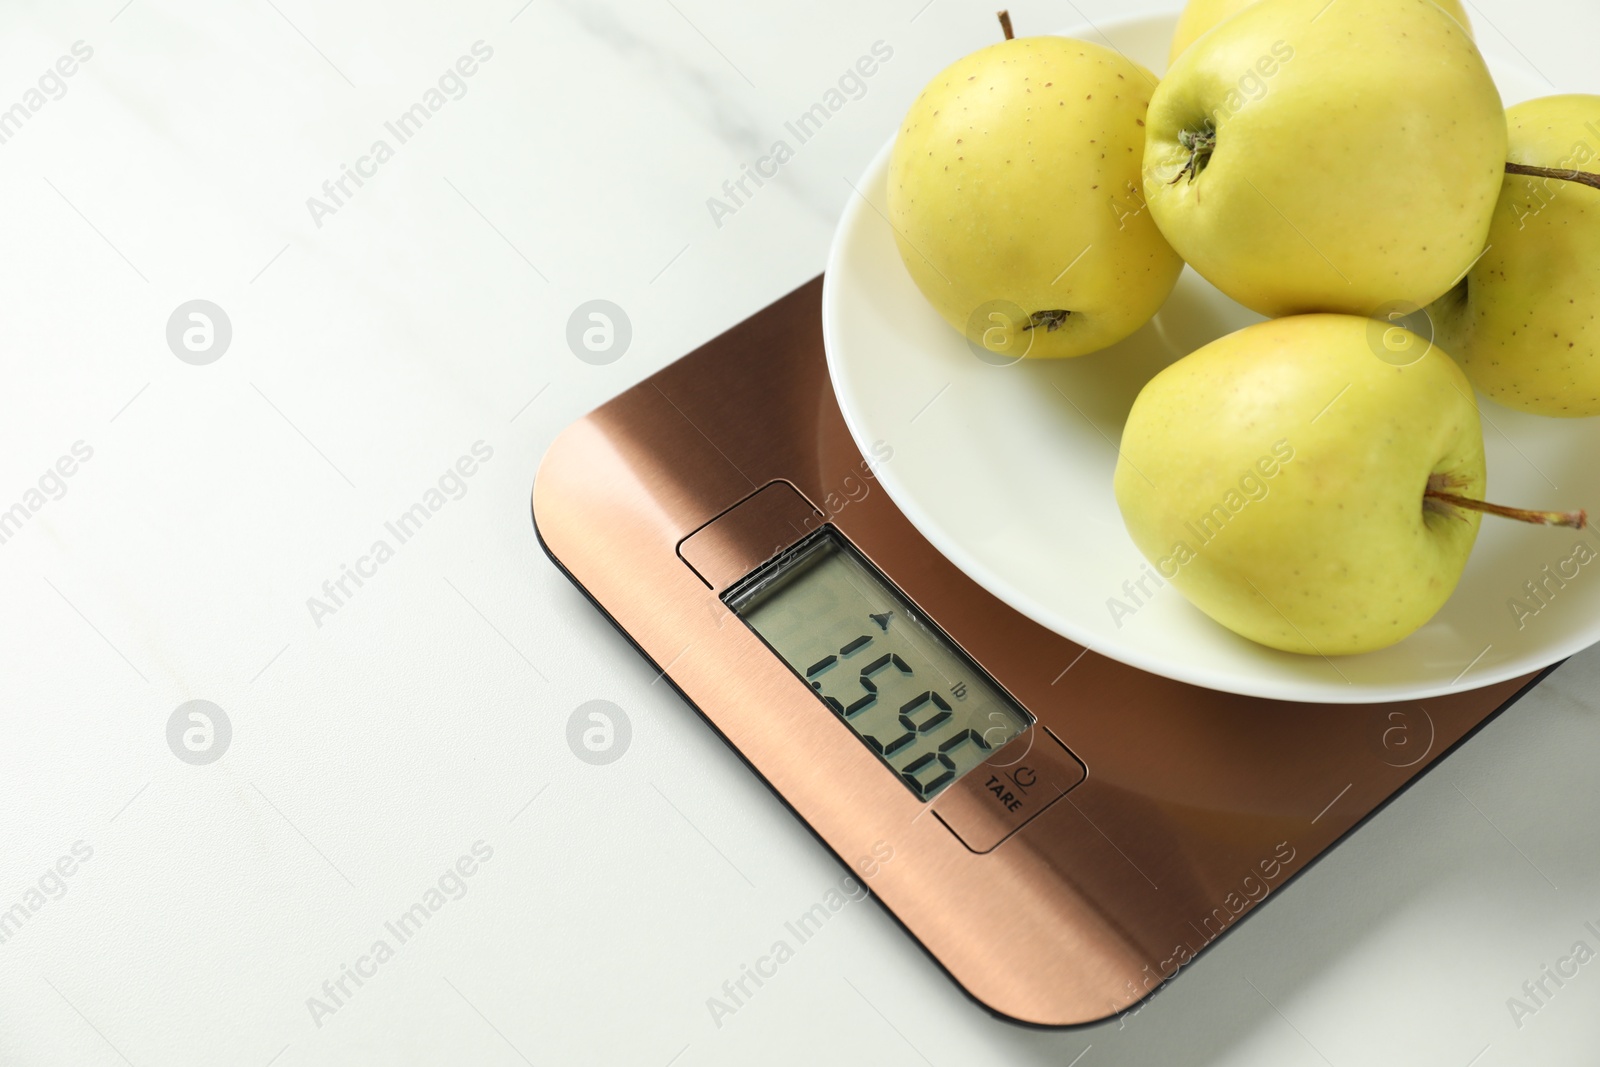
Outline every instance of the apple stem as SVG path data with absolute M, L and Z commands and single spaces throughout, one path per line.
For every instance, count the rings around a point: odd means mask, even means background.
M 1425 500 L 1437 501 L 1443 504 L 1477 511 L 1538 525 L 1584 529 L 1588 523 L 1586 510 L 1570 511 L 1542 511 L 1508 507 L 1447 492 L 1431 487 L 1425 493 Z
M 1009 41 L 1014 39 L 1014 32 L 1009 12 L 1009 10 L 999 10 L 997 15 L 1003 31 L 1005 40 Z
M 1508 162 L 1505 168 L 1506 174 L 1511 174 L 1571 181 L 1600 189 L 1600 175 L 1576 170 L 1563 170 L 1539 167 Z
M 1178 138 L 1180 145 L 1189 150 L 1189 157 L 1177 174 L 1168 184 L 1177 184 L 1187 174 L 1190 184 L 1205 167 L 1216 146 L 1217 136 L 1214 128 L 1208 122 L 1201 130 L 1182 130 Z

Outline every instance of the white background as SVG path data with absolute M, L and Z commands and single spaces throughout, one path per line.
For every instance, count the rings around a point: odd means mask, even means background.
M 720 1028 L 705 1004 L 837 881 L 842 871 L 545 560 L 532 537 L 526 498 L 539 457 L 564 424 L 816 274 L 853 180 L 928 77 L 995 34 L 991 4 L 949 0 L 775 5 L 692 0 L 312 4 L 304 0 L 14 0 L 0 10 L 0 109 L 82 39 L 95 55 L 0 151 L 4 388 L 0 392 L 0 509 L 12 505 L 80 439 L 94 454 L 0 551 L 4 733 L 0 751 L 0 910 L 10 906 L 79 840 L 94 853 L 0 950 L 0 1063 L 100 1065 L 667 1063 L 1120 1064 L 1583 1064 L 1600 1044 L 1600 962 L 1587 967 L 1519 1030 L 1505 1001 L 1600 922 L 1599 655 L 1574 661 L 1228 938 L 1125 1025 L 1045 1034 L 994 1021 L 961 995 L 874 903 L 851 904 Z M 1561 90 L 1600 90 L 1591 64 L 1600 13 L 1581 0 L 1479 0 L 1471 6 L 1484 47 L 1521 55 Z M 766 188 L 717 227 L 705 203 L 880 39 L 895 55 Z M 319 227 L 305 204 L 480 39 L 495 53 L 413 140 Z M 494 458 L 320 627 L 307 602 L 480 439 Z M 319 1027 L 306 1005 L 478 840 L 494 850 L 466 887 Z M 164 337 L 172 310 L 195 297 L 217 302 L 232 320 L 232 346 L 207 367 L 179 362 Z M 594 297 L 626 308 L 634 342 L 617 363 L 592 367 L 566 348 L 568 314 Z M 631 747 L 610 766 L 588 766 L 567 748 L 567 717 L 589 699 L 615 701 L 632 723 Z M 234 737 L 218 763 L 191 767 L 167 748 L 168 716 L 196 697 L 224 708 Z M 1110 2 L 1014 4 L 1022 33 L 1124 15 Z

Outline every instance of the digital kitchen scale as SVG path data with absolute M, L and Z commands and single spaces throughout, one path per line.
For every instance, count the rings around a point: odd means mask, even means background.
M 1543 675 L 1419 703 L 1309 706 L 1242 697 L 1179 684 L 1106 659 L 1030 621 L 965 577 L 915 530 L 872 477 L 883 456 L 863 457 L 846 429 L 828 378 L 821 332 L 819 277 L 566 428 L 544 457 L 531 495 L 535 528 L 548 555 L 969 995 L 999 1016 L 1044 1027 L 1088 1024 L 1130 1009 Z

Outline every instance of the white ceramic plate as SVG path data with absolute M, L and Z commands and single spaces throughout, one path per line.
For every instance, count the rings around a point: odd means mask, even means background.
M 969 576 L 1023 614 L 1094 651 L 1153 673 L 1220 690 L 1287 700 L 1346 703 L 1417 699 L 1486 685 L 1541 669 L 1600 640 L 1600 558 L 1536 602 L 1525 594 L 1525 583 L 1544 580 L 1543 568 L 1568 562 L 1580 538 L 1600 554 L 1600 534 L 1536 528 L 1487 518 L 1459 589 L 1435 619 L 1399 645 L 1373 654 L 1327 659 L 1275 652 L 1236 636 L 1195 609 L 1169 584 L 1117 622 L 1107 603 L 1143 574 L 1145 561 L 1126 533 L 1111 490 L 1117 443 L 1131 403 L 1148 377 L 1183 354 L 1259 319 L 1186 269 L 1170 301 L 1153 322 L 1111 351 L 1072 361 L 1028 361 L 1002 368 L 981 362 L 921 297 L 900 261 L 884 211 L 888 145 L 860 180 L 835 237 L 825 278 L 824 331 L 831 374 L 845 419 L 864 454 L 885 441 L 894 453 L 878 470 L 879 482 L 918 530 Z M 1555 420 L 1520 414 L 1481 399 L 1492 498 L 1522 507 L 1600 507 L 1600 420 Z M 1068 34 L 1109 44 L 1153 70 L 1162 71 L 1176 16 L 1162 15 L 1123 20 Z M 1492 29 L 1480 28 L 1479 37 L 1507 105 L 1551 92 L 1537 76 L 1494 55 Z M 1537 614 L 1517 616 L 1510 603 L 1518 597 Z

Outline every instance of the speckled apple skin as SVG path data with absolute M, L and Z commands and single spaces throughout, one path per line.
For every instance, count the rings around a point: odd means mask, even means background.
M 1431 310 L 1441 345 L 1457 358 L 1474 384 L 1491 399 L 1519 410 L 1551 416 L 1582 417 L 1600 414 L 1600 201 L 1600 190 L 1565 180 L 1506 175 L 1490 232 L 1488 251 L 1468 275 L 1465 285 L 1446 294 Z M 1600 95 L 1564 95 L 1533 100 L 1508 110 L 1511 162 L 1547 168 L 1600 172 Z
M 989 46 L 959 60 L 931 80 L 907 114 L 893 147 L 887 182 L 888 213 L 905 266 L 926 298 L 951 325 L 981 345 L 985 328 L 1001 329 L 990 348 L 1011 353 L 1024 346 L 1029 357 L 1074 357 L 1098 351 L 1129 336 L 1154 316 L 1173 288 L 1183 265 L 1152 221 L 1140 191 L 1145 115 L 1157 79 L 1143 67 L 1100 45 L 1060 37 L 1026 37 Z M 1028 314 L 1052 309 L 1072 312 L 1058 330 L 1034 329 L 1019 347 L 1014 322 L 972 319 L 979 309 L 1000 300 Z
M 1273 0 L 1248 7 L 1180 56 L 1151 99 L 1145 158 L 1145 194 L 1155 219 L 1172 246 L 1204 277 L 1238 302 L 1269 317 L 1318 311 L 1369 314 L 1400 301 L 1413 311 L 1437 299 L 1461 277 L 1483 249 L 1500 188 L 1507 143 L 1503 105 L 1481 55 L 1461 23 L 1427 0 Z M 1216 149 L 1197 178 L 1174 181 L 1190 154 L 1178 137 L 1210 120 L 1216 128 Z
M 1129 533 L 1144 556 L 1200 610 L 1238 634 L 1272 648 L 1324 657 L 1353 654 L 1393 646 L 1431 619 L 1456 587 L 1480 527 L 1476 512 L 1441 513 L 1423 508 L 1423 495 L 1431 474 L 1454 474 L 1459 495 L 1483 499 L 1485 468 L 1482 434 L 1472 389 L 1455 362 L 1435 347 L 1411 365 L 1398 366 L 1375 355 L 1374 323 L 1356 316 L 1314 315 L 1268 321 L 1220 339 L 1163 370 L 1140 392 L 1125 426 L 1113 488 Z M 1191 558 L 1174 566 L 1179 544 L 1188 546 Z

